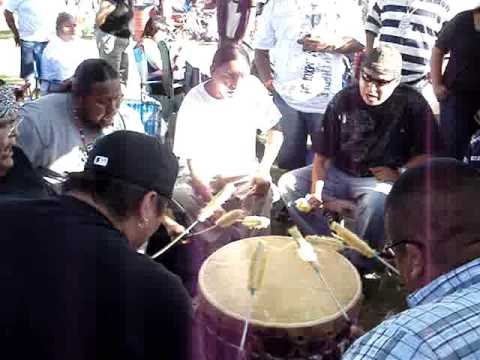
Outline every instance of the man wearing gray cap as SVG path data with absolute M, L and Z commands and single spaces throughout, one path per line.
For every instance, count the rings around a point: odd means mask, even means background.
M 158 228 L 163 219 L 166 203 L 171 197 L 178 170 L 177 160 L 168 147 L 153 137 L 130 131 L 118 131 L 99 139 L 90 153 L 83 172 L 70 174 L 65 184 L 65 195 L 49 199 L 4 202 L 0 208 L 0 226 L 4 248 L 0 257 L 1 296 L 0 303 L 0 353 L 2 358 L 71 359 L 152 359 L 181 360 L 190 359 L 191 306 L 189 297 L 178 278 L 163 267 L 136 251 Z
M 382 247 L 384 240 L 383 209 L 386 196 L 402 171 L 406 168 L 422 162 L 440 149 L 439 132 L 430 107 L 422 96 L 413 89 L 400 83 L 402 61 L 400 53 L 391 46 L 383 46 L 372 50 L 362 63 L 359 84 L 352 85 L 339 92 L 328 105 L 324 122 L 321 129 L 313 135 L 312 139 L 315 156 L 311 166 L 292 171 L 282 176 L 279 182 L 280 191 L 292 218 L 306 234 L 330 234 L 323 212 L 318 208 L 322 201 L 327 209 L 341 214 L 350 212 L 355 221 L 355 232 L 375 247 Z M 306 197 L 311 209 L 308 213 L 300 211 L 295 204 L 296 200 Z M 353 254 L 351 260 L 361 269 L 364 265 L 362 259 L 356 259 Z
M 32 165 L 26 156 L 20 148 L 16 146 L 17 127 L 21 120 L 19 113 L 19 106 L 16 100 L 14 92 L 12 88 L 6 85 L 0 85 L 0 198 L 4 199 L 8 197 L 43 197 L 48 195 L 48 190 L 46 184 L 34 170 Z

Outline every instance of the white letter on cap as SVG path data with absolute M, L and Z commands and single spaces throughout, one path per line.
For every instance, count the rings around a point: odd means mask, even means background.
M 104 167 L 106 167 L 108 163 L 109 159 L 106 157 L 100 156 L 96 156 L 94 159 L 94 165 L 98 165 Z

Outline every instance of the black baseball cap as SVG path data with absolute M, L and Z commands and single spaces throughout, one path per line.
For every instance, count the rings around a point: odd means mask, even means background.
M 141 187 L 147 190 L 152 190 L 165 197 L 171 198 L 179 167 L 177 159 L 169 147 L 161 142 L 155 137 L 136 132 L 126 130 L 116 131 L 97 140 L 93 148 L 89 153 L 82 175 L 98 176 L 118 179 Z

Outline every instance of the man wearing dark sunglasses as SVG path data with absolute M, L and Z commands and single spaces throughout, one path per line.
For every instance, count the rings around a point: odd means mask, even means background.
M 385 321 L 352 345 L 343 359 L 476 359 L 480 358 L 480 231 L 480 191 L 480 172 L 454 159 L 439 158 L 429 161 L 425 165 L 408 170 L 395 184 L 387 198 L 385 209 L 385 224 L 390 249 L 407 289 L 410 294 L 407 299 L 409 309 Z
M 279 181 L 279 188 L 291 216 L 305 234 L 324 234 L 329 232 L 323 212 L 318 208 L 322 200 L 327 209 L 341 214 L 350 213 L 355 221 L 355 232 L 377 248 L 383 246 L 384 240 L 383 209 L 386 196 L 404 169 L 420 163 L 440 149 L 439 132 L 429 105 L 421 95 L 411 87 L 400 84 L 402 61 L 400 53 L 391 46 L 382 46 L 371 51 L 365 58 L 361 67 L 361 76 L 358 84 L 354 84 L 340 91 L 328 105 L 322 128 L 311 137 L 315 154 L 313 165 L 286 173 Z M 306 214 L 297 210 L 294 204 L 297 199 L 308 195 L 309 204 L 315 209 Z M 362 270 L 368 271 L 373 263 L 367 262 L 353 254 L 351 260 Z

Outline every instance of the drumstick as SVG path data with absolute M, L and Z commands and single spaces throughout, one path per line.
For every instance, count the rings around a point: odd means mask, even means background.
M 199 223 L 207 220 L 214 212 L 216 210 L 221 207 L 223 203 L 227 201 L 233 194 L 235 191 L 235 186 L 231 183 L 224 185 L 224 188 L 215 195 L 204 208 L 201 209 L 197 218 L 190 226 L 172 241 L 163 248 L 150 257 L 154 259 L 161 255 L 177 243 L 185 236 L 190 233 L 191 229 Z
M 297 227 L 295 226 L 288 229 L 289 233 L 297 243 L 299 245 L 299 249 L 297 251 L 299 255 L 302 260 L 309 263 L 312 267 L 324 285 L 335 304 L 342 315 L 348 323 L 352 323 L 347 313 L 336 296 L 333 290 L 330 286 L 326 279 L 323 275 L 321 271 L 320 266 L 317 255 L 312 245 L 303 238 L 303 236 Z
M 342 240 L 352 247 L 352 248 L 368 258 L 375 258 L 394 273 L 399 276 L 400 272 L 392 265 L 385 260 L 363 240 L 361 239 L 355 234 L 341 225 L 336 222 L 332 222 L 329 227 L 340 236 Z
M 256 249 L 250 261 L 248 283 L 247 285 L 251 295 L 248 312 L 244 322 L 244 326 L 240 343 L 239 350 L 238 358 L 240 359 L 241 355 L 244 350 L 249 323 L 251 316 L 253 305 L 254 300 L 256 293 L 260 288 L 263 281 L 266 265 L 266 254 L 265 245 L 263 241 L 258 241 Z
M 160 256 L 177 243 L 186 235 L 191 231 L 191 229 L 199 223 L 199 220 L 196 220 L 179 235 L 172 241 L 156 253 L 150 257 L 152 258 L 150 259 L 154 259 Z
M 209 201 L 205 207 L 201 209 L 197 219 L 199 222 L 203 222 L 206 220 L 218 209 L 233 195 L 235 191 L 235 187 L 233 183 L 228 183 Z

